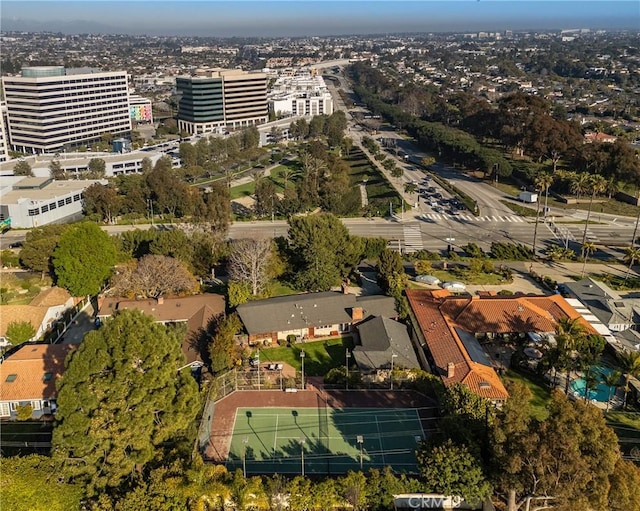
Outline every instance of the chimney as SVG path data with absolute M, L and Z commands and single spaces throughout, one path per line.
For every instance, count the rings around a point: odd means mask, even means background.
M 352 321 L 356 322 L 357 321 L 361 321 L 363 318 L 363 311 L 362 307 L 353 307 L 352 310 Z
M 158 306 L 159 305 L 163 305 L 164 303 L 164 298 L 163 296 L 159 296 L 157 299 Z
M 449 362 L 447 365 L 447 378 L 453 378 L 455 375 L 455 365 L 453 362 Z

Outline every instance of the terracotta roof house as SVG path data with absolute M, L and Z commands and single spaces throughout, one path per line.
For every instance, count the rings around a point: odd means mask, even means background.
M 379 295 L 361 296 L 331 291 L 329 292 L 309 293 L 277 297 L 245 303 L 238 306 L 237 311 L 248 335 L 250 344 L 267 340 L 275 343 L 280 339 L 286 339 L 288 335 L 294 335 L 299 339 L 311 339 L 350 332 L 354 325 L 370 317 L 382 316 L 388 318 L 396 318 L 395 301 L 392 297 Z
M 26 321 L 32 325 L 36 333 L 33 339 L 37 339 L 41 337 L 54 322 L 61 317 L 64 311 L 74 306 L 76 301 L 65 289 L 57 287 L 52 287 L 42 291 L 36 296 L 31 301 L 28 305 L 0 305 L 0 345 L 9 345 L 6 335 L 7 328 L 10 323 Z
M 362 372 L 369 373 L 376 372 L 383 369 L 390 369 L 392 364 L 392 357 L 394 367 L 408 369 L 421 368 L 406 327 L 401 323 L 385 317 L 377 316 L 357 325 L 359 336 L 359 344 L 352 350 L 355 361 Z
M 57 379 L 64 373 L 66 355 L 76 346 L 57 344 L 35 344 L 29 343 L 23 345 L 14 353 L 5 359 L 0 366 L 0 419 L 12 419 L 16 417 L 18 406 L 30 405 L 33 411 L 32 417 L 36 419 L 55 412 L 57 395 L 56 386 Z
M 617 137 L 600 132 L 591 132 L 584 135 L 584 139 L 585 143 L 591 143 L 595 142 L 606 143 L 616 143 Z
M 465 383 L 474 393 L 498 403 L 507 399 L 508 393 L 493 367 L 490 359 L 476 338 L 477 334 L 548 333 L 555 332 L 555 324 L 562 318 L 578 318 L 589 328 L 588 324 L 560 295 L 542 296 L 519 296 L 513 297 L 491 296 L 458 297 L 442 291 L 406 290 L 417 340 L 424 349 L 419 355 L 424 356 L 423 363 L 428 364 L 434 373 L 440 376 L 445 386 L 455 383 Z
M 205 328 L 211 318 L 225 312 L 226 305 L 224 296 L 216 294 L 207 293 L 180 297 L 161 297 L 154 299 L 133 300 L 119 297 L 104 297 L 99 299 L 99 309 L 97 314 L 98 318 L 108 318 L 118 310 L 135 309 L 154 317 L 155 321 L 163 324 L 172 323 L 187 323 L 187 334 L 182 343 L 182 349 L 188 365 L 196 367 L 202 365 L 202 361 L 198 352 L 191 340 L 194 334 L 200 328 Z

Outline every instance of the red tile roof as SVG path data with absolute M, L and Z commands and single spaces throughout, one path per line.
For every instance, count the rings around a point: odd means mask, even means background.
M 0 367 L 0 401 L 25 401 L 56 398 L 56 381 L 63 373 L 65 367 L 64 363 L 68 354 L 75 346 L 69 345 L 35 344 L 25 343 L 19 350 L 7 357 Z M 8 375 L 16 375 L 12 382 L 7 380 Z M 47 372 L 52 375 L 45 379 Z
M 495 296 L 455 297 L 446 291 L 408 290 L 406 294 L 414 314 L 437 369 L 445 385 L 458 382 L 468 385 L 470 389 L 479 395 L 491 399 L 506 399 L 509 395 L 492 367 L 473 361 L 455 328 L 462 329 L 474 335 L 478 333 L 503 333 L 554 332 L 557 321 L 562 318 L 579 318 L 580 316 L 561 295 L 543 296 L 527 296 L 509 297 Z M 453 364 L 454 373 L 452 377 L 446 376 L 449 363 Z

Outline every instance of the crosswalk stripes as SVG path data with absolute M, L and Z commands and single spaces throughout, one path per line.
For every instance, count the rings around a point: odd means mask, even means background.
M 409 253 L 418 251 L 423 249 L 424 247 L 422 238 L 422 234 L 420 230 L 420 224 L 416 222 L 411 222 L 413 223 L 403 224 L 403 230 L 404 238 L 405 252 Z
M 422 215 L 424 218 L 434 220 L 448 220 L 472 222 L 495 222 L 518 223 L 524 223 L 527 221 L 521 217 L 513 215 L 509 216 L 489 216 L 475 217 L 477 216 L 463 214 L 453 215 L 441 213 L 427 213 Z

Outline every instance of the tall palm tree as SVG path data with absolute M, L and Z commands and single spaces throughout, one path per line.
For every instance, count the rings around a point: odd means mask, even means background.
M 573 356 L 573 352 L 579 344 L 581 340 L 587 333 L 586 328 L 579 318 L 572 319 L 567 317 L 559 320 L 556 325 L 556 330 L 555 337 L 558 349 L 560 353 L 559 360 L 559 368 L 567 371 L 565 385 L 565 393 L 568 395 L 571 373 L 575 365 L 575 361 Z
M 587 216 L 585 223 L 581 245 L 585 244 L 586 240 L 590 217 L 592 209 L 593 202 L 596 196 L 597 195 L 603 193 L 606 189 L 606 179 L 602 176 L 598 174 L 590 175 L 589 188 L 591 192 Z
M 581 196 L 587 192 L 589 188 L 589 182 L 590 174 L 584 172 L 579 173 L 574 173 L 571 177 L 571 182 L 570 189 L 571 193 L 576 194 L 576 210 L 578 207 L 578 202 Z
M 534 181 L 534 185 L 539 194 L 545 191 L 545 212 L 546 210 L 546 199 L 548 196 L 548 187 L 552 184 L 554 177 L 549 173 L 544 172 L 539 174 Z M 538 202 L 536 212 L 536 220 L 534 230 L 534 234 L 532 247 L 534 256 L 535 258 L 536 251 L 537 231 L 538 233 L 539 216 L 541 203 L 538 197 Z
M 629 264 L 628 265 L 623 284 L 626 284 L 631 271 L 632 266 L 638 261 L 640 260 L 640 248 L 632 246 L 626 248 L 624 257 L 624 261 Z
M 609 410 L 610 404 L 612 397 L 613 392 L 619 385 L 622 374 L 621 372 L 616 370 L 608 374 L 603 374 L 601 380 L 609 389 L 606 411 L 607 413 Z
M 587 242 L 582 245 L 581 249 L 581 253 L 583 260 L 581 276 L 584 277 L 586 264 L 589 256 L 595 252 L 596 248 L 595 243 L 591 242 Z
M 625 380 L 624 391 L 623 410 L 626 406 L 629 389 L 629 382 L 632 377 L 640 377 L 640 352 L 630 351 L 626 351 L 618 354 L 618 358 L 623 370 Z

